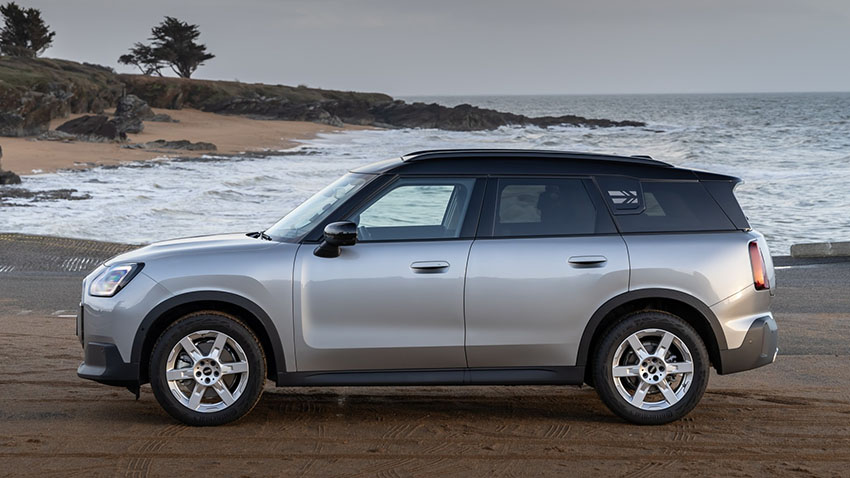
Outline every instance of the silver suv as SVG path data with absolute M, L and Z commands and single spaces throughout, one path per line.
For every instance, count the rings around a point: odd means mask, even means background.
M 777 327 L 769 308 L 775 271 L 763 236 L 751 229 L 733 194 L 738 178 L 675 167 L 649 158 L 546 151 L 502 150 L 443 150 L 419 152 L 355 169 L 306 201 L 266 231 L 201 237 L 156 243 L 111 259 L 84 279 L 77 331 L 86 356 L 77 375 L 107 384 L 125 386 L 138 395 L 140 385 L 150 381 L 156 399 L 171 416 L 190 425 L 216 425 L 239 419 L 256 406 L 267 378 L 282 386 L 459 385 L 496 384 L 592 385 L 612 412 L 636 424 L 659 424 L 679 419 L 695 407 L 706 387 L 711 365 L 722 375 L 770 364 L 777 355 Z

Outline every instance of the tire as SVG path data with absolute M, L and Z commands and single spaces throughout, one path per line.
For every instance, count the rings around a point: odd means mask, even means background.
M 677 316 L 663 311 L 645 310 L 627 315 L 608 329 L 596 349 L 592 367 L 593 380 L 599 397 L 613 413 L 630 422 L 642 425 L 658 425 L 681 419 L 695 407 L 704 393 L 709 377 L 709 356 L 703 341 L 693 327 Z M 644 349 L 637 352 L 636 347 Z
M 188 425 L 197 426 L 215 426 L 235 421 L 250 412 L 259 400 L 265 382 L 266 372 L 266 361 L 261 345 L 253 332 L 235 317 L 216 311 L 204 311 L 187 315 L 169 326 L 159 337 L 152 351 L 150 362 L 149 375 L 154 395 L 161 406 L 174 418 Z

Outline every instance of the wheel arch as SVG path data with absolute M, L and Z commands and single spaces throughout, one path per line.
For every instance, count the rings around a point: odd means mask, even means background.
M 660 310 L 677 315 L 694 327 L 705 343 L 711 361 L 716 370 L 722 370 L 720 351 L 727 348 L 726 339 L 719 321 L 708 306 L 698 299 L 686 293 L 674 290 L 653 288 L 630 291 L 610 299 L 595 312 L 585 327 L 579 346 L 576 365 L 585 367 L 586 373 L 585 381 L 591 384 L 590 369 L 590 360 L 596 345 L 601 339 L 604 332 L 627 313 L 642 310 Z
M 240 319 L 256 334 L 266 355 L 269 359 L 267 365 L 267 378 L 277 380 L 279 372 L 286 372 L 283 348 L 276 327 L 268 314 L 259 306 L 250 300 L 235 294 L 218 291 L 197 291 L 179 295 L 164 301 L 155 307 L 145 316 L 136 332 L 131 353 L 131 362 L 139 365 L 139 384 L 149 382 L 148 367 L 150 356 L 157 339 L 166 328 L 180 318 L 190 313 L 206 310 L 212 310 L 228 313 Z

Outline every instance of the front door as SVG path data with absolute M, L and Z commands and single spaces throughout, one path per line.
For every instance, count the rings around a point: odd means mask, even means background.
M 477 180 L 473 178 L 398 178 L 346 218 L 358 224 L 358 244 L 341 248 L 340 257 L 322 258 L 314 255 L 315 244 L 305 244 L 300 247 L 295 261 L 294 292 L 296 363 L 298 371 L 450 368 L 465 367 L 463 297 L 465 270 L 480 206 L 480 194 L 473 194 Z

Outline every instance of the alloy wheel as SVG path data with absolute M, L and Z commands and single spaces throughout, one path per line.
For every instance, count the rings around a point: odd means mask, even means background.
M 196 412 L 211 413 L 226 409 L 240 398 L 244 392 L 248 382 L 249 368 L 247 357 L 241 346 L 230 336 L 222 332 L 211 330 L 203 330 L 188 334 L 174 345 L 166 361 L 165 372 L 167 384 L 174 397 L 185 407 Z
M 678 403 L 687 393 L 693 381 L 694 369 L 693 358 L 689 349 L 679 337 L 668 331 L 651 327 L 634 333 L 623 340 L 615 352 L 611 366 L 614 383 L 617 390 L 625 401 L 639 409 L 651 411 L 664 410 Z

